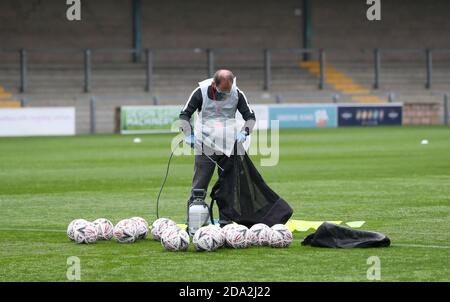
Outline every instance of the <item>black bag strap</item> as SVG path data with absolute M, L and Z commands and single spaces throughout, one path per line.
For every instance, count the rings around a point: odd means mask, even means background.
M 209 209 L 211 224 L 213 224 L 214 226 L 213 211 L 214 201 L 216 200 L 212 199 L 211 198 L 211 202 L 209 208 Z

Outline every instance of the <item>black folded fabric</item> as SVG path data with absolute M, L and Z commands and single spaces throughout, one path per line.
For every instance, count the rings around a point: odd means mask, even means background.
M 382 233 L 375 232 L 356 230 L 346 227 L 327 222 L 323 222 L 319 227 L 315 233 L 309 235 L 303 240 L 302 245 L 308 245 L 316 247 L 341 248 L 358 248 L 381 247 L 386 247 L 390 246 L 390 239 Z

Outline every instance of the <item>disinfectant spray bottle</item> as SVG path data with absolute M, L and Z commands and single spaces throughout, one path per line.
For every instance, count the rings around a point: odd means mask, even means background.
M 206 191 L 202 189 L 192 189 L 192 195 L 191 202 L 188 207 L 188 219 L 187 223 L 188 227 L 188 233 L 193 236 L 198 229 L 208 224 L 209 216 L 209 209 L 206 203 L 205 204 Z

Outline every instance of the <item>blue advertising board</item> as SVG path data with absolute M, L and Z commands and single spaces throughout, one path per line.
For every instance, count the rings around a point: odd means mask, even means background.
M 278 105 L 269 106 L 269 120 L 279 120 L 279 128 L 332 128 L 337 127 L 337 105 L 330 105 Z
M 366 126 L 389 125 L 402 125 L 402 104 L 386 104 L 382 105 L 338 105 L 338 126 Z

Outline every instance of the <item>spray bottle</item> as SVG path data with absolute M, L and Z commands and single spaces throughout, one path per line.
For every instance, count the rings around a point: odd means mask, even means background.
M 207 225 L 209 218 L 209 208 L 205 202 L 206 192 L 204 189 L 192 189 L 192 201 L 189 205 L 188 210 L 188 223 L 187 221 L 188 229 L 188 233 L 193 236 L 197 230 L 201 227 Z

